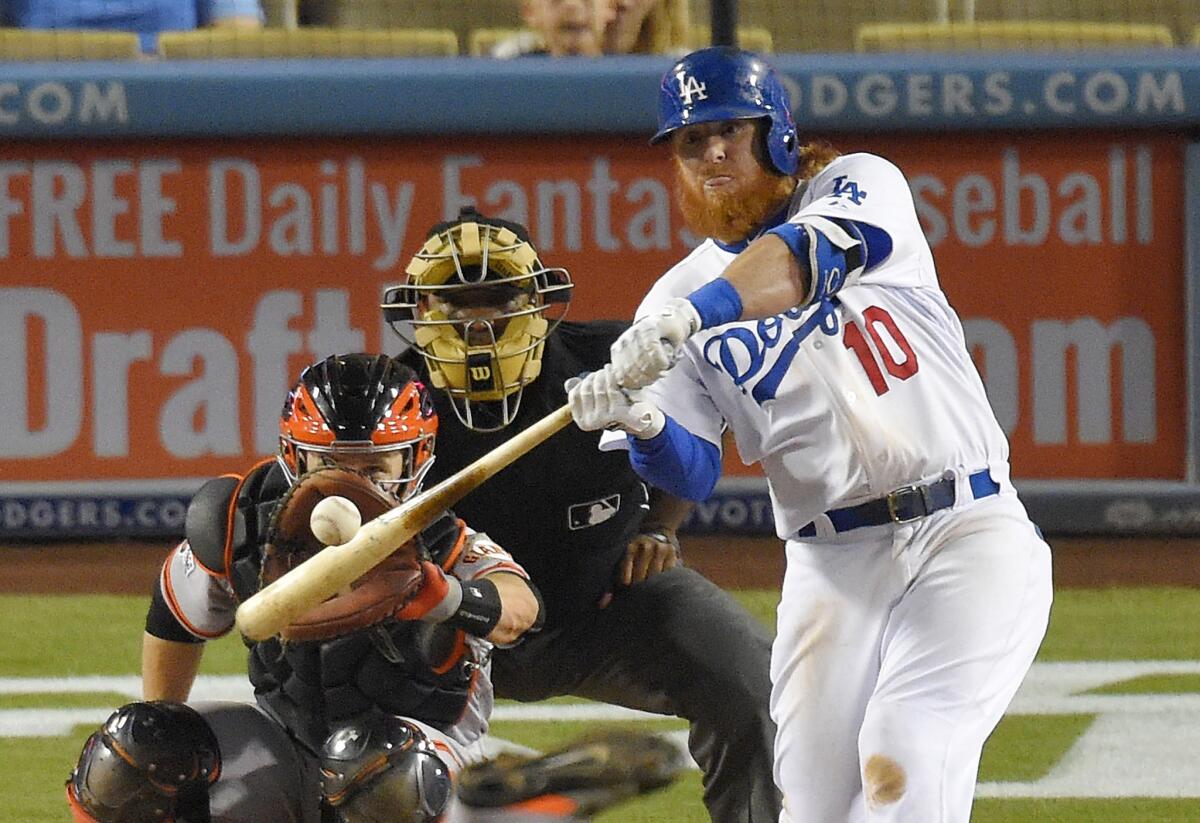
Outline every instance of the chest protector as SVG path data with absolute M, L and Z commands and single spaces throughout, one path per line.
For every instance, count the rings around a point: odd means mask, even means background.
M 378 711 L 412 718 L 437 726 L 453 725 L 464 713 L 474 671 L 487 661 L 473 659 L 461 631 L 437 624 L 389 619 L 370 627 L 323 641 L 285 643 L 276 637 L 250 645 L 248 672 L 258 701 L 308 747 L 318 753 L 332 728 L 367 711 Z M 233 547 L 230 579 L 241 600 L 256 592 L 270 513 L 287 488 L 279 469 L 266 466 L 250 473 L 230 504 L 236 507 L 233 520 L 240 521 L 231 538 L 243 537 L 242 545 Z M 464 538 L 463 525 L 449 512 L 418 535 L 419 552 L 445 567 Z

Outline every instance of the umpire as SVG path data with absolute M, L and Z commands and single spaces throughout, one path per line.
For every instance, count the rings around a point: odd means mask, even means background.
M 568 694 L 689 720 L 689 749 L 704 771 L 704 800 L 713 821 L 776 821 L 782 801 L 772 779 L 774 725 L 768 712 L 770 638 L 759 624 L 726 593 L 681 563 L 676 531 L 688 504 L 656 491 L 648 492 L 622 452 L 599 452 L 597 435 L 569 426 L 456 505 L 456 513 L 506 547 L 531 576 L 544 598 L 546 622 L 541 633 L 493 655 L 493 679 L 497 695 L 528 702 Z M 457 220 L 435 226 L 408 266 L 406 283 L 386 291 L 384 317 L 414 347 L 404 356 L 431 385 L 442 430 L 429 482 L 442 480 L 566 403 L 565 380 L 602 367 L 624 324 L 614 322 L 560 323 L 573 287 L 566 270 L 543 267 L 523 226 L 464 209 Z

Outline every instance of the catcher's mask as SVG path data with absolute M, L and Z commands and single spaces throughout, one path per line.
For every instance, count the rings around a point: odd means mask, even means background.
M 566 313 L 573 286 L 566 269 L 544 267 L 521 225 L 484 216 L 465 208 L 457 220 L 435 226 L 407 267 L 405 284 L 387 289 L 382 307 L 388 324 L 423 354 L 434 386 L 448 392 L 456 415 L 465 426 L 477 431 L 497 431 L 511 423 L 517 413 L 523 388 L 539 376 L 544 340 Z M 411 333 L 403 327 L 411 323 Z
M 416 493 L 433 462 L 437 419 L 428 390 L 409 367 L 387 356 L 360 354 L 334 355 L 304 369 L 286 399 L 280 418 L 280 463 L 291 483 L 304 473 L 329 464 L 354 469 L 369 475 L 383 491 L 401 502 Z

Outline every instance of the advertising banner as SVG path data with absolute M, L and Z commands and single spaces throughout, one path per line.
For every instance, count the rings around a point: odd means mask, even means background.
M 652 282 L 694 244 L 673 204 L 670 157 L 639 138 L 239 140 L 8 143 L 0 152 L 0 448 L 0 528 L 29 529 L 39 497 L 106 492 L 122 498 L 190 492 L 206 476 L 238 470 L 275 449 L 277 415 L 287 388 L 303 364 L 338 351 L 398 349 L 398 339 L 382 325 L 378 304 L 382 286 L 398 282 L 429 227 L 467 205 L 528 224 L 546 264 L 566 266 L 578 284 L 570 318 L 629 317 Z M 896 161 L 907 174 L 950 301 L 959 312 L 998 416 L 1013 444 L 1014 475 L 1031 478 L 1184 478 L 1185 418 L 1182 136 L 1028 134 L 835 138 L 839 149 L 876 151 Z M 52 507 L 43 507 L 39 522 L 64 525 Z M 727 472 L 750 473 L 730 458 Z

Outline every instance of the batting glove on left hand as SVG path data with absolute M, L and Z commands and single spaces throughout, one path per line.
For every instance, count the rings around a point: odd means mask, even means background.
M 650 439 L 659 434 L 665 425 L 665 416 L 662 411 L 649 402 L 636 398 L 617 384 L 610 364 L 601 370 L 590 374 L 583 378 L 571 378 L 565 385 L 568 392 L 568 400 L 575 423 L 583 430 L 592 431 L 606 428 L 623 430 L 641 439 Z
M 638 320 L 615 341 L 611 348 L 611 367 L 617 384 L 626 389 L 639 389 L 651 384 L 675 363 L 686 340 L 701 328 L 701 319 L 694 305 L 685 298 L 675 298 L 668 301 L 656 312 Z

